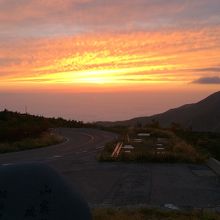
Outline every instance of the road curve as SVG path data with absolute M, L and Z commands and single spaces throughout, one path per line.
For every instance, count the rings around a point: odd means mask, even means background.
M 89 153 L 96 152 L 101 149 L 101 145 L 103 146 L 105 143 L 115 138 L 116 138 L 116 134 L 108 132 L 92 129 L 58 128 L 60 129 L 55 129 L 57 133 L 65 137 L 65 142 L 54 146 L 52 146 L 24 151 L 10 153 L 0 154 L 0 165 L 5 166 L 11 164 L 23 163 L 28 162 L 46 162 L 64 160 L 70 158 L 79 157 L 80 154 L 85 153 Z
M 118 206 L 131 205 L 138 205 L 140 204 L 152 206 L 162 206 L 166 204 L 172 204 L 182 207 L 196 207 L 201 208 L 220 207 L 220 181 L 217 175 L 205 165 L 185 164 L 160 164 L 152 163 L 138 164 L 132 163 L 128 164 L 124 163 L 99 163 L 96 159 L 97 153 L 102 150 L 105 143 L 117 137 L 116 134 L 95 129 L 77 129 L 63 128 L 56 131 L 66 137 L 66 142 L 59 145 L 38 149 L 0 155 L 0 166 L 6 166 L 13 164 L 28 162 L 42 162 L 47 164 L 59 172 L 72 185 L 82 193 L 91 206 L 102 205 Z

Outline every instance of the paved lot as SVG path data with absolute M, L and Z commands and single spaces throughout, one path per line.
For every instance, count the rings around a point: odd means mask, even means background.
M 6 166 L 13 164 L 28 162 L 42 162 L 50 165 L 66 178 L 67 181 L 80 191 L 91 205 L 115 205 L 119 206 L 128 205 L 137 205 L 141 204 L 146 205 L 158 206 L 170 203 L 180 206 L 189 207 L 209 207 L 220 206 L 220 179 L 214 172 L 204 165 L 180 164 L 136 164 L 114 163 L 99 163 L 96 159 L 96 155 L 102 148 L 107 141 L 116 138 L 114 134 L 93 129 L 60 129 L 57 131 L 67 137 L 67 141 L 63 144 L 46 148 L 7 154 L 0 155 L 0 162 L 1 166 Z

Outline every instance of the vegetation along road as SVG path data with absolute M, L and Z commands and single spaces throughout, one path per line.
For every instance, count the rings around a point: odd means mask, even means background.
M 152 163 L 113 163 L 109 162 L 104 163 L 98 162 L 97 155 L 102 149 L 105 143 L 110 141 L 118 137 L 114 134 L 109 132 L 93 129 L 85 128 L 63 128 L 56 131 L 67 138 L 64 143 L 55 146 L 12 153 L 0 154 L 0 166 L 7 166 L 14 164 L 28 162 L 42 162 L 50 165 L 66 178 L 68 182 L 81 191 L 84 196 L 92 207 L 98 205 L 121 206 L 143 204 L 151 206 L 163 206 L 167 204 L 173 204 L 179 207 L 197 207 L 203 208 L 220 206 L 220 181 L 217 175 L 205 165 L 186 164 Z

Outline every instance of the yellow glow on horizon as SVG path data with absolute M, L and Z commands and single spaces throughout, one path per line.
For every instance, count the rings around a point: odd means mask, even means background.
M 160 71 L 166 69 L 172 70 L 176 68 L 176 65 L 160 65 L 156 66 L 145 66 L 125 68 L 111 69 L 103 69 L 79 71 L 73 71 L 53 73 L 36 76 L 26 77 L 22 77 L 11 81 L 18 81 L 38 83 L 40 82 L 48 84 L 60 83 L 63 84 L 82 84 L 86 83 L 97 84 L 121 84 L 126 83 L 130 84 L 134 82 L 145 82 L 151 83 L 166 82 L 165 80 L 161 80 L 160 74 L 155 76 L 150 74 L 144 75 L 133 75 L 136 73 L 155 71 Z M 50 69 L 48 66 L 44 69 Z M 129 78 L 132 77 L 132 79 Z

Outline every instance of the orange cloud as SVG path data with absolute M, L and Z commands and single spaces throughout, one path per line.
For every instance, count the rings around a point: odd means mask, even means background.
M 37 87 L 43 86 L 60 88 L 67 86 L 73 89 L 81 87 L 85 88 L 95 84 L 98 87 L 110 87 L 114 85 L 119 87 L 123 85 L 132 86 L 152 84 L 181 84 L 188 83 L 202 77 L 206 77 L 207 73 L 198 69 L 218 66 L 220 55 L 220 28 L 212 28 L 176 31 L 117 33 L 87 34 L 70 37 L 63 37 L 47 39 L 31 39 L 24 41 L 21 40 L 7 45 L 0 45 L 0 86 L 3 87 L 18 85 L 26 87 L 31 85 Z

